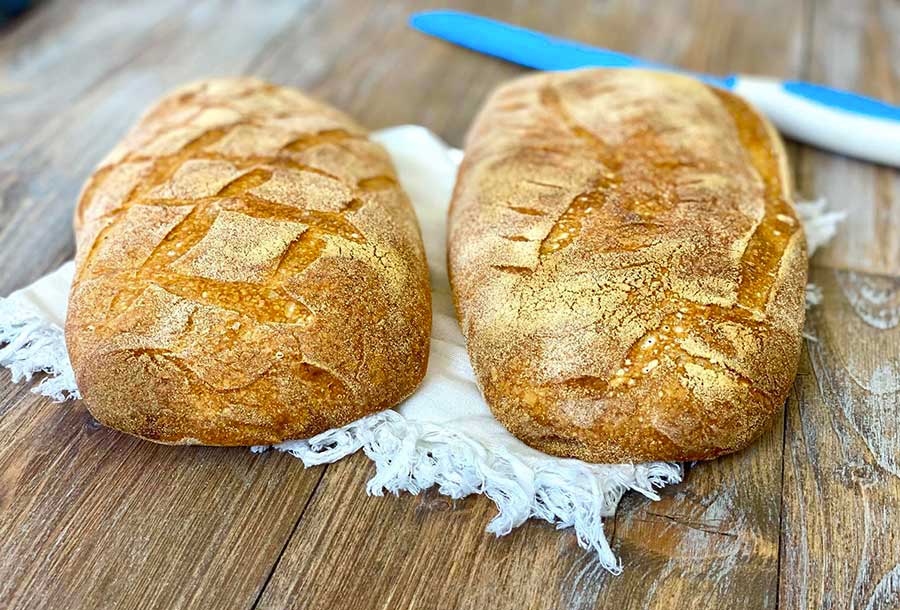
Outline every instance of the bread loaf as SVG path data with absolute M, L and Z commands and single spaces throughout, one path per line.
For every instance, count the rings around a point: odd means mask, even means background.
M 348 117 L 293 90 L 250 79 L 209 80 L 179 89 L 159 102 L 101 164 L 85 186 L 76 210 L 77 267 L 66 324 L 66 339 L 78 386 L 93 416 L 106 425 L 159 443 L 249 445 L 306 437 L 394 405 L 413 392 L 426 371 L 430 331 L 430 293 L 422 243 L 414 213 L 398 182 L 386 151 Z
M 475 372 L 492 412 L 517 437 L 543 452 L 595 462 L 707 459 L 743 448 L 759 435 L 782 405 L 796 372 L 801 341 L 807 262 L 803 233 L 793 209 L 784 147 L 770 124 L 740 98 L 686 77 L 638 70 L 591 69 L 529 76 L 502 86 L 490 97 L 470 131 L 449 217 L 449 262 L 455 302 Z

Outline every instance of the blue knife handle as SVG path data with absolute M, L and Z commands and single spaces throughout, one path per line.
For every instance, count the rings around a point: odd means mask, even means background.
M 476 15 L 450 10 L 439 10 L 413 14 L 410 19 L 410 25 L 423 32 L 476 51 L 495 56 L 532 68 L 542 70 L 565 70 L 594 65 L 602 65 L 610 67 L 663 67 L 617 52 L 593 47 Z
M 828 87 L 795 81 L 782 81 L 746 75 L 739 75 L 734 78 L 733 91 L 747 99 L 766 115 L 784 133 L 797 139 L 823 148 L 875 162 L 900 167 L 900 108 L 867 97 Z
M 894 106 L 876 99 L 846 91 L 825 86 L 799 81 L 784 81 L 782 87 L 790 93 L 830 107 L 852 113 L 870 116 L 876 118 L 900 121 L 900 107 Z
M 422 32 L 475 51 L 539 70 L 567 70 L 593 66 L 653 69 L 685 73 L 715 86 L 731 88 L 734 79 L 686 71 L 668 65 L 648 61 L 629 55 L 552 36 L 536 31 L 473 14 L 449 10 L 435 10 L 413 14 L 408 22 L 412 27 Z

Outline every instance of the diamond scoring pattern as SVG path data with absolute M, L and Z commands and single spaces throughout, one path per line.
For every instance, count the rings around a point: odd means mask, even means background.
M 144 119 L 155 128 L 155 137 L 148 144 L 130 135 L 123 144 L 125 151 L 112 151 L 111 162 L 98 170 L 79 202 L 78 224 L 110 222 L 98 232 L 79 268 L 78 281 L 126 271 L 138 282 L 129 282 L 112 302 L 112 315 L 124 312 L 149 285 L 157 285 L 167 291 L 212 306 L 238 311 L 262 323 L 302 323 L 310 317 L 309 309 L 288 295 L 282 284 L 317 259 L 330 235 L 364 244 L 365 237 L 344 215 L 360 208 L 359 192 L 397 187 L 392 176 L 370 176 L 351 186 L 327 171 L 298 162 L 295 153 L 318 146 L 365 138 L 329 116 L 317 122 L 296 118 L 298 104 L 311 105 L 311 101 L 280 89 L 273 102 L 273 85 L 259 83 L 237 94 L 216 85 L 175 97 L 174 101 L 189 106 L 174 115 L 164 112 L 174 99 L 167 99 Z M 122 253 L 128 245 L 144 254 L 131 256 Z M 154 208 L 173 208 L 171 213 L 145 213 Z M 185 133 L 194 136 L 173 150 L 172 142 L 185 140 Z M 166 154 L 146 155 L 148 148 Z M 167 220 L 177 215 L 181 218 L 175 225 Z M 183 125 L 172 124 L 172 119 L 183 119 Z M 292 126 L 313 131 L 291 131 Z

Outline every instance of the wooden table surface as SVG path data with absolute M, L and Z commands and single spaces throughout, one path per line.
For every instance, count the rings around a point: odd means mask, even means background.
M 690 469 L 684 483 L 666 490 L 660 503 L 629 495 L 607 527 L 626 572 L 611 577 L 571 534 L 535 521 L 498 540 L 482 531 L 495 509 L 483 496 L 453 502 L 434 493 L 370 499 L 363 490 L 374 469 L 362 455 L 311 470 L 285 454 L 254 455 L 245 449 L 161 447 L 98 427 L 81 404 L 53 405 L 0 373 L 0 608 L 361 608 L 611 608 L 817 608 L 900 609 L 900 173 L 789 143 L 799 197 L 822 197 L 849 215 L 837 238 L 812 260 L 811 279 L 824 290 L 824 302 L 808 315 L 806 350 L 783 416 L 750 450 Z M 425 2 L 160 0 L 139 2 L 40 1 L 32 12 L 0 29 L 0 295 L 22 286 L 74 256 L 70 220 L 77 192 L 90 171 L 149 103 L 175 85 L 208 75 L 251 74 L 299 87 L 344 109 L 372 128 L 405 123 L 424 124 L 456 146 L 489 89 L 524 70 L 424 37 L 405 26 L 412 10 L 451 5 L 697 70 L 755 72 L 834 84 L 900 103 L 900 3 L 896 0 L 736 0 L 523 2 L 514 0 Z

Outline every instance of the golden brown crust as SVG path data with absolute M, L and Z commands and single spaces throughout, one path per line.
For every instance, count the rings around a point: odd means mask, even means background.
M 706 459 L 743 448 L 761 433 L 785 399 L 796 372 L 804 313 L 803 298 L 807 267 L 804 236 L 793 210 L 784 149 L 773 128 L 741 99 L 685 77 L 637 70 L 591 69 L 526 76 L 500 87 L 487 102 L 470 132 L 449 218 L 449 263 L 455 300 L 475 372 L 495 416 L 520 439 L 544 452 L 596 462 Z
M 92 414 L 105 425 L 157 442 L 226 445 L 268 444 L 291 438 L 304 438 L 395 405 L 414 391 L 426 370 L 431 320 L 427 270 L 418 225 L 384 148 L 368 140 L 364 130 L 343 114 L 290 89 L 246 78 L 203 81 L 182 88 L 162 99 L 100 165 L 85 187 L 76 210 L 77 268 L 66 325 L 66 339 L 78 384 Z

